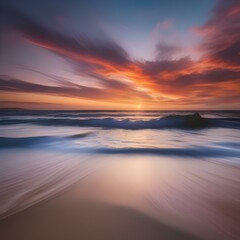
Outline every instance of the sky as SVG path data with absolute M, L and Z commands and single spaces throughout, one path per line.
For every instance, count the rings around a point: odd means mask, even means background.
M 0 7 L 0 107 L 11 108 L 43 109 L 116 110 L 240 110 L 240 0 L 120 0 L 50 0 L 2 0 Z

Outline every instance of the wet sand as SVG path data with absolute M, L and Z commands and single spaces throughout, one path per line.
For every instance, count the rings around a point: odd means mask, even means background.
M 197 239 L 190 235 L 181 231 L 160 223 L 157 221 L 138 211 L 129 208 L 91 202 L 86 202 L 82 201 L 73 203 L 62 196 L 46 203 L 32 208 L 3 221 L 0 228 L 1 234 L 4 240 L 12 240 L 19 239 L 24 240 L 33 239 L 37 240 L 48 239 L 58 240 L 73 239 L 71 240 L 84 239 L 94 240 L 101 239 L 153 239 L 163 239 L 167 240 L 174 239 Z
M 140 198 L 136 201 L 138 193 L 134 187 L 130 193 L 128 188 L 124 189 L 118 181 L 111 182 L 111 179 L 103 179 L 103 175 L 110 177 L 106 171 L 101 172 L 90 176 L 52 198 L 11 216 L 5 219 L 0 222 L 0 232 L 3 240 L 13 240 L 18 239 L 27 240 L 50 239 L 54 240 L 69 239 L 73 240 L 82 239 L 90 240 L 105 239 L 161 239 L 187 239 L 198 239 L 190 234 L 189 234 L 162 223 L 142 212 L 137 209 L 137 205 L 144 205 L 144 200 Z M 128 207 L 123 205 L 134 205 L 136 202 L 136 208 L 132 206 Z
M 172 240 L 185 239 L 237 239 L 238 234 L 237 219 L 239 208 L 239 203 L 236 198 L 240 194 L 236 176 L 239 172 L 239 168 L 201 161 L 184 160 L 172 161 L 151 157 L 132 157 L 128 159 L 121 156 L 112 160 L 111 157 L 104 156 L 98 160 L 105 161 L 105 166 L 49 199 L 39 203 L 25 210 L 8 217 L 0 221 L 0 234 L 2 240 L 37 240 L 48 239 L 55 240 L 68 239 L 72 240 L 123 239 L 129 240 L 154 239 Z M 224 194 L 229 196 L 223 198 Z M 213 211 L 208 207 L 212 206 Z

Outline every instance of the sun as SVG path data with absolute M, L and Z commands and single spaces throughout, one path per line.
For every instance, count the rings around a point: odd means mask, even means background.
M 137 107 L 138 110 L 141 110 L 142 109 L 142 105 L 140 104 L 138 104 Z

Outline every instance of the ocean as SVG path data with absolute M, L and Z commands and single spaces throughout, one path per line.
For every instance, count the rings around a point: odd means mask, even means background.
M 99 192 L 93 197 L 94 201 L 104 202 L 108 204 L 133 208 L 161 222 L 185 231 L 203 239 L 237 239 L 239 232 L 237 221 L 240 205 L 240 111 L 202 111 L 197 113 L 188 111 L 69 111 L 25 110 L 0 110 L 0 216 L 3 220 L 64 192 L 68 188 L 78 182 L 88 178 L 100 171 L 107 171 L 106 177 L 101 177 L 102 186 L 112 183 L 117 192 Z

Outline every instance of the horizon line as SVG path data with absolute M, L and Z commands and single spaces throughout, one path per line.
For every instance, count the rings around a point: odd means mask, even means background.
M 188 109 L 187 110 L 181 109 L 176 110 L 172 109 L 171 110 L 155 109 L 118 109 L 120 110 L 112 109 L 37 109 L 19 108 L 10 108 L 0 107 L 0 111 L 5 110 L 5 111 L 10 110 L 8 111 L 20 110 L 37 111 L 100 111 L 126 111 L 133 112 L 150 111 L 177 111 L 194 112 L 192 111 L 199 112 L 216 111 L 240 111 L 240 109 L 215 109 L 217 110 L 209 109 Z

